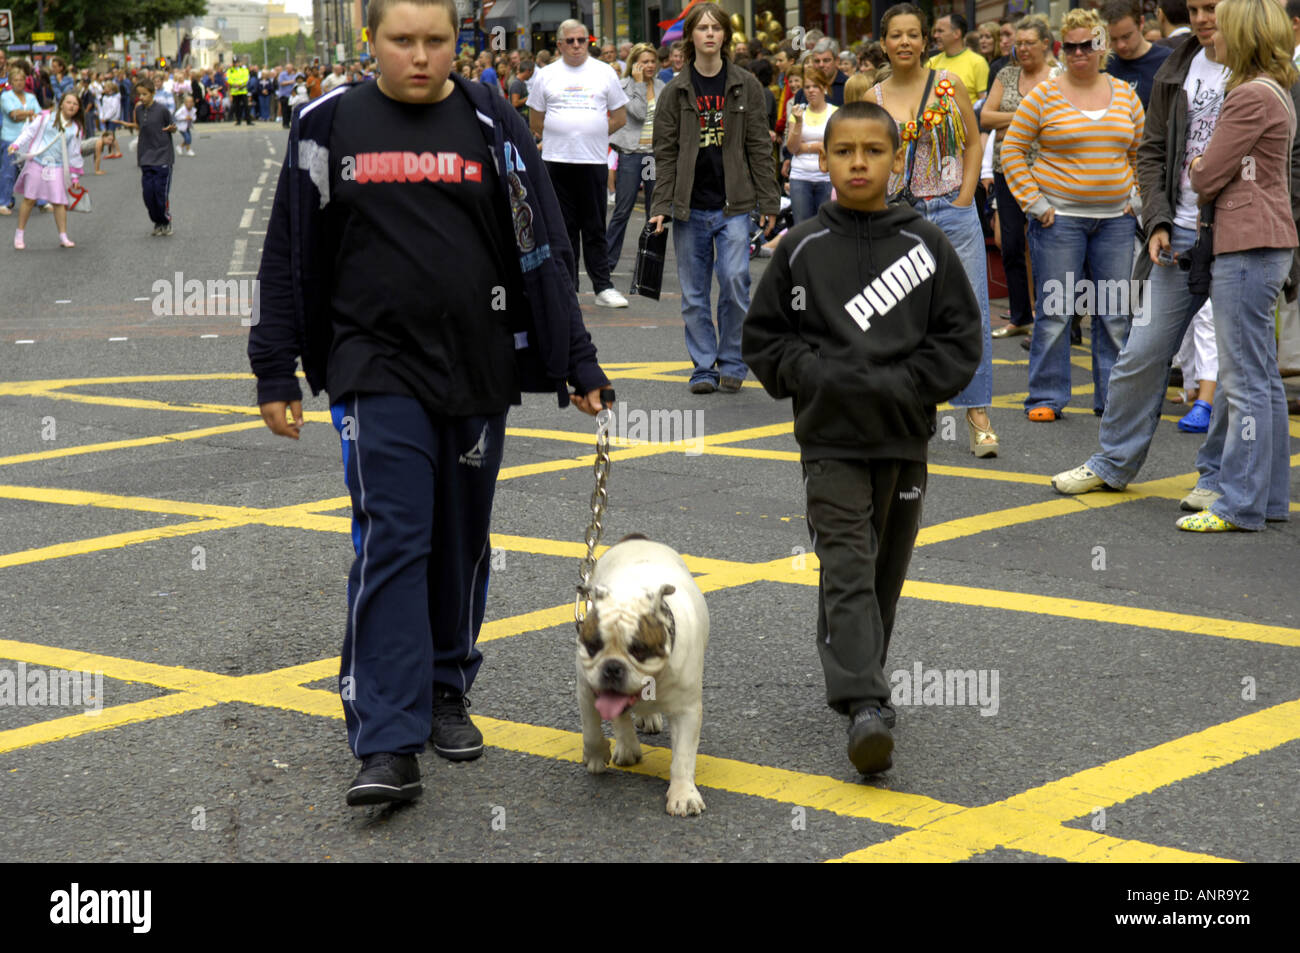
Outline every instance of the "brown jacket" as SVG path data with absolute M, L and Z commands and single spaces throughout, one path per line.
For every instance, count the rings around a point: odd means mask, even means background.
M 1288 177 L 1296 120 L 1290 108 L 1290 96 L 1270 81 L 1256 80 L 1243 83 L 1225 97 L 1210 142 L 1189 176 L 1202 204 L 1214 201 L 1214 250 L 1215 255 L 1264 248 L 1292 248 L 1297 246 L 1297 231 L 1292 215 Z
M 772 144 L 768 129 L 766 102 L 762 85 L 753 74 L 725 59 L 726 99 L 722 153 L 725 183 L 725 215 L 749 214 L 757 206 L 763 215 L 776 215 L 780 210 L 780 193 L 776 184 Z M 696 161 L 699 151 L 700 121 L 689 63 L 661 92 L 656 109 L 653 133 L 656 181 L 650 217 L 659 215 L 684 221 L 690 219 L 690 204 Z

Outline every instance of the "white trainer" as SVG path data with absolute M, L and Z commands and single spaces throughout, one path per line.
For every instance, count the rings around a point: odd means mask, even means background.
M 1058 474 L 1052 478 L 1052 485 L 1057 492 L 1068 495 L 1075 495 L 1085 493 L 1102 488 L 1108 488 L 1104 481 L 1085 465 Z
M 1189 494 L 1180 501 L 1180 508 L 1185 511 L 1198 512 L 1208 509 L 1210 505 L 1221 497 L 1221 493 L 1216 492 L 1197 487 L 1192 490 Z
M 599 306 L 611 308 L 624 308 L 629 306 L 628 300 L 613 288 L 609 288 L 596 295 L 595 303 Z

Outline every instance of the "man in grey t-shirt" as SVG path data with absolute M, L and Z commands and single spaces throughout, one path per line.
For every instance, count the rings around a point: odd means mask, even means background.
M 172 232 L 169 204 L 169 193 L 174 154 L 172 135 L 177 129 L 169 109 L 154 101 L 154 89 L 151 80 L 141 79 L 136 87 L 139 99 L 132 122 L 123 124 L 137 130 L 139 136 L 137 155 L 142 174 L 143 198 L 154 225 L 153 236 L 170 236 Z

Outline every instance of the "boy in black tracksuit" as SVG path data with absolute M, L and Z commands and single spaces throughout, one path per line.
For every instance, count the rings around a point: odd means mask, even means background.
M 981 354 L 979 308 L 949 239 L 909 206 L 887 206 L 885 197 L 890 171 L 901 171 L 903 156 L 895 123 L 879 106 L 863 102 L 840 108 L 828 122 L 820 168 L 829 173 L 838 197 L 784 236 L 758 286 L 743 331 L 743 358 L 774 398 L 793 397 L 796 439 L 800 445 L 812 544 L 820 562 L 818 644 L 831 708 L 850 717 L 849 758 L 864 775 L 891 768 L 895 713 L 889 703 L 890 686 L 883 669 L 898 600 L 920 521 L 927 477 L 926 444 L 935 431 L 935 405 L 956 395 L 972 378 Z
M 573 263 L 561 212 L 527 125 L 501 96 L 451 73 L 456 8 L 450 0 L 421 4 L 372 1 L 370 26 L 382 75 L 377 82 L 342 86 L 295 110 L 262 260 L 248 347 L 262 416 L 273 433 L 297 439 L 303 422 L 297 360 L 313 392 L 328 391 L 353 507 L 355 560 L 348 581 L 348 623 L 341 655 L 340 692 L 351 749 L 363 763 L 346 796 L 350 806 L 410 800 L 422 792 L 417 756 L 430 739 L 438 756 L 469 761 L 483 753 L 483 736 L 467 715 L 468 697 L 483 658 L 475 643 L 483 621 L 490 564 L 489 523 L 508 410 L 527 391 L 546 391 L 595 415 L 608 382 L 583 321 L 569 273 Z

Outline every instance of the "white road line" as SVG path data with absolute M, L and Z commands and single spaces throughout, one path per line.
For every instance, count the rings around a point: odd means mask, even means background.
M 249 229 L 247 234 L 256 235 L 266 235 L 268 231 L 264 230 L 255 230 Z
M 70 299 L 56 299 L 54 303 L 59 304 L 65 304 L 72 303 Z
M 234 240 L 234 244 L 231 262 L 229 266 L 228 271 L 234 272 L 238 271 L 243 267 L 247 246 L 247 239 L 240 238 Z
M 258 185 L 265 185 L 268 177 L 268 172 L 264 171 L 264 172 L 260 174 L 258 181 Z
M 36 341 L 29 339 L 25 339 L 23 340 L 18 340 L 13 343 L 21 345 L 26 344 L 34 344 Z
M 263 189 L 260 187 L 254 187 L 251 192 L 248 201 L 250 205 L 259 201 L 260 201 Z
M 204 334 L 199 336 L 202 339 L 214 339 L 220 337 L 216 334 Z
M 245 209 L 242 216 L 238 227 L 242 230 L 248 229 L 252 224 L 256 209 Z
M 227 272 L 228 277 L 247 275 L 256 275 L 258 271 L 236 270 L 232 270 Z
M 153 299 L 147 297 L 135 297 L 132 301 L 139 302 L 149 301 Z
M 129 339 L 126 337 L 110 337 L 108 340 L 111 342 L 119 342 L 126 341 Z

